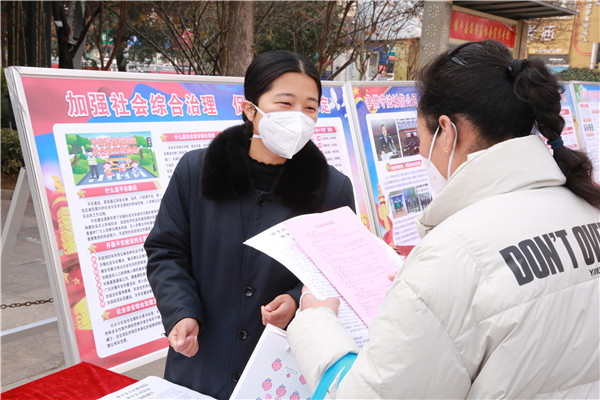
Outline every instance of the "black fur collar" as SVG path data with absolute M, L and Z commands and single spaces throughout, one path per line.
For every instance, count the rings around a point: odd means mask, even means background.
M 220 133 L 211 143 L 206 152 L 201 177 L 201 186 L 202 194 L 208 199 L 220 201 L 237 199 L 253 191 L 248 156 L 249 146 L 252 133 L 251 125 L 238 125 L 227 129 Z M 328 165 L 323 153 L 310 141 L 297 154 L 283 165 L 281 172 L 275 183 L 273 191 L 273 196 L 281 200 L 284 205 L 298 212 L 320 212 L 328 179 Z

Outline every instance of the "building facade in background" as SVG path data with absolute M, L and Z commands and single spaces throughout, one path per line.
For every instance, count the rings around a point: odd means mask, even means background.
M 577 3 L 578 14 L 575 18 L 572 39 L 569 54 L 569 64 L 574 67 L 591 67 L 590 59 L 594 56 L 593 65 L 598 69 L 598 47 L 600 44 L 600 0 L 588 0 Z
M 527 58 L 540 58 L 553 70 L 559 70 L 569 67 L 598 68 L 598 44 L 600 40 L 600 0 L 579 1 L 576 5 L 577 15 L 573 17 L 561 17 L 538 19 L 529 21 L 529 26 L 527 44 Z
M 557 70 L 569 67 L 569 55 L 573 31 L 574 17 L 556 17 L 552 18 L 538 19 L 529 21 L 527 43 L 527 59 L 541 59 L 552 69 Z

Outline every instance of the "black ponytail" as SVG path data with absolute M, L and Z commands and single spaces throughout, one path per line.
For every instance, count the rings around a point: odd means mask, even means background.
M 442 54 L 420 71 L 417 83 L 420 92 L 419 113 L 425 118 L 428 129 L 432 132 L 436 129 L 438 118 L 443 114 L 453 119 L 459 116 L 465 118 L 476 127 L 481 137 L 481 149 L 508 139 L 530 135 L 535 127 L 552 144 L 555 161 L 567 179 L 565 186 L 594 207 L 600 209 L 600 187 L 593 182 L 592 163 L 585 153 L 570 149 L 561 144 L 560 136 L 565 123 L 560 114 L 562 87 L 540 60 L 514 60 L 509 50 L 501 42 L 487 40 L 479 42 L 467 42 L 447 53 Z
M 564 120 L 560 114 L 561 107 L 560 100 L 564 89 L 547 69 L 542 61 L 538 59 L 532 60 L 517 60 L 512 65 L 519 61 L 523 61 L 522 69 L 515 79 L 515 95 L 529 106 L 534 113 L 538 131 L 552 144 L 554 158 L 557 164 L 567 179 L 565 186 L 577 195 L 600 210 L 600 187 L 593 180 L 593 164 L 587 155 L 583 152 L 570 149 L 562 144 L 561 133 L 564 126 Z

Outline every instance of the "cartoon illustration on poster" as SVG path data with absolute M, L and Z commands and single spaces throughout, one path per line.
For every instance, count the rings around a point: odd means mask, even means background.
M 107 134 L 69 134 L 65 136 L 68 148 L 75 185 L 99 184 L 114 181 L 126 182 L 159 176 L 156 164 L 155 153 L 152 149 L 152 140 L 149 132 L 118 132 Z
M 380 233 L 384 241 L 396 248 L 399 254 L 406 255 L 419 239 L 414 220 L 431 200 L 432 196 L 428 183 L 427 175 L 422 165 L 419 149 L 419 140 L 417 134 L 417 89 L 411 84 L 392 86 L 359 86 L 355 84 L 352 88 L 368 172 L 371 196 L 377 215 Z

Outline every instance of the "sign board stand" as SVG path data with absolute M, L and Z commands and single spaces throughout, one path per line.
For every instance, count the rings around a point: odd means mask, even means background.
M 9 259 L 12 254 L 12 250 L 14 246 L 18 232 L 20 228 L 25 211 L 26 205 L 30 195 L 29 183 L 27 177 L 26 170 L 21 168 L 10 205 L 10 206 L 2 233 L 2 254 L 1 259 L 2 265 L 6 265 Z
M 26 207 L 31 191 L 26 169 L 21 168 L 10 205 L 2 235 L 1 261 L 2 265 L 8 265 L 24 215 Z M 14 341 L 20 338 L 27 337 L 53 329 L 58 328 L 59 324 L 57 317 L 53 317 L 1 332 L 0 335 L 3 344 Z M 73 365 L 73 361 L 69 359 L 67 341 L 63 334 L 63 330 L 59 328 L 65 361 L 68 366 Z M 51 284 L 52 294 L 56 297 L 55 285 Z M 50 281 L 52 283 L 52 274 L 48 270 Z M 41 234 L 42 230 L 38 224 L 38 228 Z M 37 212 L 38 220 L 39 225 L 39 216 Z
M 2 265 L 8 265 L 12 255 L 17 236 L 21 226 L 25 212 L 26 206 L 31 193 L 30 182 L 25 168 L 21 168 L 14 191 L 5 223 L 2 233 L 1 261 Z M 53 317 L 6 330 L 0 332 L 0 337 L 3 345 L 27 337 L 55 329 L 59 330 L 65 362 L 67 366 L 71 366 L 79 362 L 69 351 L 68 342 L 63 330 L 59 325 L 59 318 Z M 117 366 L 110 369 L 120 373 L 136 368 L 145 364 L 165 357 L 167 348 L 147 355 L 132 361 Z M 56 286 L 52 284 L 52 272 L 48 271 L 51 284 L 51 290 L 54 297 L 56 297 Z M 38 224 L 38 228 L 41 234 L 42 230 Z M 39 216 L 36 211 L 36 216 L 39 222 Z M 54 306 L 59 307 L 56 301 Z
M 16 240 L 16 227 L 20 227 L 28 197 L 31 194 L 41 241 L 52 293 L 57 314 L 57 322 L 66 365 L 71 366 L 81 361 L 77 348 L 66 291 L 60 279 L 65 279 L 54 271 L 55 265 L 60 265 L 60 261 L 56 258 L 51 246 L 55 246 L 56 239 L 52 234 L 54 230 L 51 219 L 43 218 L 47 213 L 44 208 L 46 194 L 43 186 L 36 177 L 41 175 L 40 171 L 36 172 L 37 165 L 35 161 L 38 156 L 37 151 L 26 133 L 32 130 L 27 103 L 22 95 L 16 95 L 23 90 L 18 87 L 14 69 L 9 68 L 5 72 L 7 84 L 12 101 L 14 114 L 26 168 L 21 174 L 20 184 L 16 189 L 12 209 L 11 221 L 7 221 L 6 240 Z M 3 250 L 2 259 L 3 263 L 6 257 Z M 5 238 L 3 233 L 3 244 Z
M 238 77 L 168 76 L 128 73 L 17 67 L 10 67 L 5 70 L 26 168 L 15 197 L 9 228 L 4 235 L 13 237 L 23 215 L 28 183 L 36 214 L 57 312 L 57 318 L 67 365 L 85 361 L 120 373 L 163 357 L 168 348 L 156 303 L 145 275 L 146 256 L 143 244 L 152 226 L 162 195 L 181 156 L 191 150 L 208 147 L 211 140 L 225 128 L 242 123 L 243 79 Z M 356 208 L 365 224 L 372 224 L 363 188 L 362 167 L 347 110 L 353 102 L 341 83 L 323 83 L 324 92 L 320 102 L 320 116 L 312 142 L 322 150 L 328 163 L 349 177 L 355 188 Z

